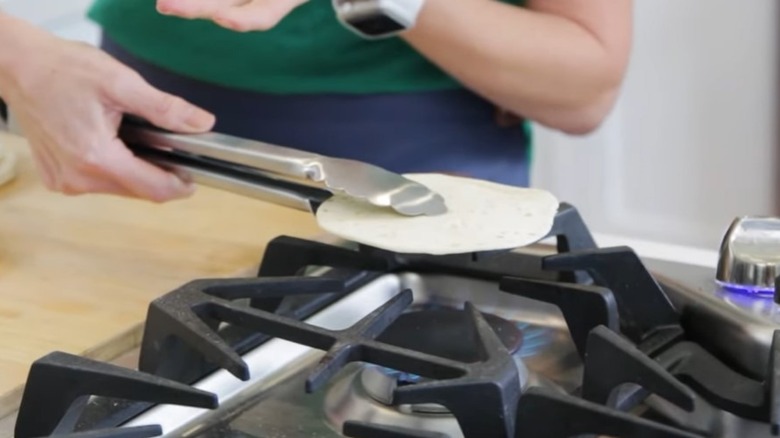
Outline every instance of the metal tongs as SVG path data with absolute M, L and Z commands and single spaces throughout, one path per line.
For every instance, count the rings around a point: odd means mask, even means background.
M 341 194 L 365 201 L 380 207 L 388 207 L 404 216 L 435 215 L 447 212 L 443 197 L 425 186 L 400 175 L 370 164 L 352 160 L 329 157 L 294 149 L 217 133 L 191 134 L 178 134 L 165 131 L 135 119 L 126 119 L 119 131 L 120 137 L 138 157 L 174 172 L 194 182 L 300 210 L 315 212 L 318 205 L 335 194 Z

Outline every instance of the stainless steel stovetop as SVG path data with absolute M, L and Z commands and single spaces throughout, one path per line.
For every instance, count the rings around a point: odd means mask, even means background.
M 346 419 L 384 423 L 443 432 L 454 438 L 462 435 L 454 418 L 431 409 L 413 407 L 395 408 L 382 401 L 389 395 L 388 374 L 380 367 L 354 364 L 338 375 L 326 388 L 311 395 L 304 392 L 306 378 L 322 357 L 322 352 L 286 341 L 273 340 L 245 357 L 254 377 L 249 387 L 234 392 L 227 388 L 241 385 L 235 377 L 226 372 L 217 373 L 202 383 L 202 389 L 219 393 L 223 411 L 166 407 L 155 409 L 133 421 L 131 425 L 160 423 L 175 436 L 221 436 L 228 431 L 258 437 L 341 437 L 340 431 Z M 311 324 L 334 330 L 345 329 L 405 289 L 414 290 L 414 302 L 410 310 L 435 307 L 457 308 L 470 301 L 483 312 L 506 319 L 523 331 L 522 345 L 515 355 L 523 386 L 542 385 L 566 391 L 574 390 L 582 376 L 579 360 L 559 310 L 555 306 L 523 298 L 498 293 L 495 283 L 451 276 L 423 275 L 404 273 L 382 276 L 308 320 Z M 381 388 L 374 390 L 372 382 Z
M 100 364 L 73 362 L 59 356 L 41 359 L 39 382 L 32 372 L 19 422 L 32 421 L 36 413 L 58 404 L 42 402 L 41 388 L 54 381 L 45 372 L 79 369 L 93 379 L 62 388 L 89 397 L 70 404 L 56 432 L 79 430 L 133 431 L 133 427 L 159 425 L 159 429 L 137 429 L 148 436 L 197 437 L 453 437 L 557 437 L 588 433 L 615 436 L 652 436 L 773 437 L 771 425 L 780 421 L 780 392 L 773 361 L 780 359 L 780 342 L 773 343 L 780 319 L 766 273 L 772 264 L 756 260 L 747 242 L 757 242 L 775 222 L 735 223 L 724 240 L 723 259 L 717 269 L 639 257 L 629 248 L 596 248 L 574 208 L 563 205 L 552 234 L 558 236 L 559 247 L 538 245 L 503 254 L 428 259 L 393 255 L 369 249 L 355 251 L 348 245 L 328 248 L 322 243 L 283 239 L 287 257 L 265 255 L 259 278 L 291 278 L 293 266 L 311 266 L 295 293 L 278 281 L 267 296 L 249 295 L 245 288 L 261 288 L 248 279 L 193 283 L 151 304 L 139 366 L 145 377 L 129 373 L 119 385 Z M 282 289 L 302 299 L 322 289 L 333 293 L 317 307 L 281 302 Z M 51 435 L 56 429 L 27 425 L 17 429 L 17 437 Z M 753 268 L 765 274 L 745 277 L 744 262 L 752 257 Z M 735 291 L 731 280 L 737 278 L 753 292 Z M 267 338 L 243 344 L 248 334 L 264 333 Z M 362 427 L 389 426 L 404 429 L 381 432 Z M 129 380 L 147 383 L 145 389 L 134 389 Z M 346 293 L 332 290 L 336 284 L 347 283 Z M 163 386 L 169 391 L 162 396 L 151 396 Z M 252 308 L 240 300 L 253 297 Z M 739 276 L 730 267 L 741 265 Z M 176 344 L 173 335 L 187 342 Z

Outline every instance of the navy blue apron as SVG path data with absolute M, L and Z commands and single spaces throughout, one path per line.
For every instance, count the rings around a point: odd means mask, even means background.
M 214 130 L 222 133 L 319 153 L 324 155 L 354 159 L 372 163 L 398 173 L 419 172 L 449 172 L 516 186 L 528 186 L 528 138 L 523 126 L 501 127 L 496 123 L 495 106 L 466 90 L 441 91 L 405 94 L 354 95 L 340 94 L 314 95 L 275 95 L 230 89 L 197 81 L 163 70 L 134 57 L 105 36 L 101 47 L 117 59 L 135 70 L 155 87 L 186 99 L 214 113 L 218 119 Z

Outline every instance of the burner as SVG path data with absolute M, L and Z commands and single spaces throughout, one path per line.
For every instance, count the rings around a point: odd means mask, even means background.
M 373 399 L 387 406 L 392 406 L 392 399 L 394 391 L 398 387 L 434 381 L 407 373 L 403 373 L 383 367 L 367 364 L 362 370 L 356 384 L 360 384 L 367 395 Z M 400 411 L 430 414 L 440 414 L 451 415 L 450 411 L 443 406 L 437 404 L 425 403 L 424 404 L 404 405 L 399 406 Z M 525 365 L 519 357 L 513 357 L 520 377 L 520 389 L 524 388 L 529 379 L 529 372 Z
M 470 326 L 468 314 L 458 309 L 430 306 L 404 313 L 376 340 L 407 349 L 423 352 L 466 363 L 474 363 L 483 359 L 475 332 Z M 396 387 L 431 381 L 416 375 L 398 371 L 390 368 L 367 364 L 361 372 L 359 382 L 365 390 L 373 399 L 389 406 L 392 405 L 392 396 Z M 510 353 L 515 355 L 520 349 L 523 342 L 523 334 L 516 324 L 494 315 L 482 313 L 487 322 Z M 431 404 L 419 404 L 402 408 L 414 412 L 434 414 L 449 414 L 448 410 L 441 405 Z M 516 359 L 521 378 L 521 384 L 527 380 L 528 371 L 522 361 Z
M 344 418 L 358 418 L 399 426 L 438 432 L 447 431 L 450 437 L 462 436 L 458 422 L 448 409 L 439 404 L 427 403 L 393 405 L 392 400 L 396 387 L 418 384 L 433 381 L 418 375 L 372 364 L 361 364 L 352 372 L 332 386 L 325 400 L 326 415 L 334 428 L 339 428 Z M 474 363 L 484 359 L 477 336 L 472 327 L 467 313 L 455 308 L 427 306 L 403 314 L 377 338 L 378 341 L 404 348 L 423 352 L 466 363 Z M 524 388 L 529 380 L 529 373 L 522 360 L 524 334 L 517 324 L 492 314 L 481 313 L 506 348 L 512 354 L 520 376 L 520 389 Z
M 438 432 L 452 438 L 463 438 L 464 436 L 456 417 L 448 412 L 443 406 L 432 403 L 409 405 L 390 406 L 389 401 L 396 380 L 389 377 L 384 369 L 375 365 L 352 364 L 345 373 L 343 378 L 336 379 L 325 395 L 324 404 L 326 420 L 331 428 L 341 431 L 346 420 L 366 421 L 375 424 L 390 425 L 420 431 Z M 381 400 L 383 392 L 388 399 Z M 371 387 L 372 382 L 376 388 Z

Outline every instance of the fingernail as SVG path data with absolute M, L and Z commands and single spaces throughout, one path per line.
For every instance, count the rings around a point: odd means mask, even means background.
M 175 188 L 177 192 L 182 194 L 186 196 L 193 194 L 195 190 L 195 186 L 192 182 L 184 181 L 179 177 L 171 173 L 172 184 Z
M 215 122 L 215 116 L 208 112 L 198 109 L 197 109 L 191 113 L 185 122 L 188 128 L 195 130 L 203 131 L 210 130 L 213 126 Z
M 156 8 L 159 13 L 164 14 L 168 14 L 172 12 L 172 7 L 171 9 L 170 4 L 168 1 L 160 0 L 156 3 Z

